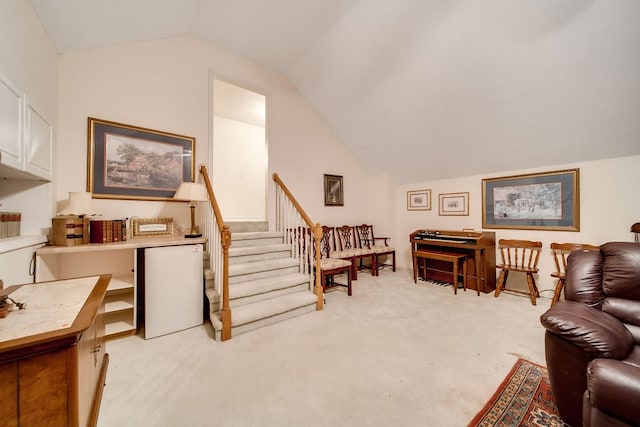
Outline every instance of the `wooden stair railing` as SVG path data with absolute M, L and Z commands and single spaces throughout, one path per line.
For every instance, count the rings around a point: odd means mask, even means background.
M 221 291 L 222 297 L 222 306 L 220 314 L 220 318 L 222 325 L 221 340 L 224 341 L 231 338 L 231 310 L 229 304 L 229 258 L 228 253 L 232 238 L 229 226 L 224 224 L 223 218 L 212 188 L 207 169 L 205 165 L 200 165 L 200 172 L 203 177 L 217 226 L 221 248 L 222 260 L 222 275 L 216 274 L 216 280 L 221 277 L 222 279 L 222 287 Z M 212 247 L 211 250 L 218 250 Z M 218 269 L 216 266 L 216 273 Z
M 280 178 L 277 173 L 273 173 L 273 179 L 280 191 L 276 193 L 276 231 L 282 231 L 286 237 L 287 233 L 292 230 L 298 234 L 288 239 L 291 243 L 295 245 L 294 240 L 298 238 L 297 247 L 294 251 L 300 258 L 300 264 L 303 271 L 307 268 L 307 264 L 312 259 L 316 269 L 309 268 L 309 275 L 313 274 L 315 269 L 315 278 L 314 293 L 317 297 L 316 310 L 322 310 L 324 301 L 323 287 L 321 281 L 320 254 L 321 254 L 320 245 L 322 237 L 322 226 L 318 223 L 313 223 L 312 221 Z M 310 252 L 310 246 L 299 241 L 306 238 L 305 227 L 312 231 L 315 251 Z

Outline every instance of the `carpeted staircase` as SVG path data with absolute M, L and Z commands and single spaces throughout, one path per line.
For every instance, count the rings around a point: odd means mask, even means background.
M 297 259 L 291 258 L 291 247 L 283 242 L 282 233 L 268 231 L 268 224 L 263 222 L 228 223 L 232 232 L 232 241 L 229 251 L 229 303 L 232 313 L 232 336 L 316 310 L 317 298 L 310 288 L 309 277 L 300 273 Z M 205 293 L 207 298 L 210 319 L 213 326 L 216 340 L 220 339 L 222 325 L 220 318 L 221 299 L 214 286 L 213 271 L 205 271 Z

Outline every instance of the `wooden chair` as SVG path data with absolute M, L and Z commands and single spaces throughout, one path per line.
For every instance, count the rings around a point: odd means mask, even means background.
M 353 264 L 352 259 L 342 259 L 332 257 L 332 252 L 335 247 L 335 239 L 333 233 L 333 227 L 323 226 L 323 234 L 320 246 L 321 254 L 320 266 L 321 272 L 321 280 L 324 292 L 333 287 L 338 286 L 346 287 L 348 296 L 352 296 L 352 278 Z M 347 279 L 347 284 L 344 284 L 336 282 L 334 276 L 344 273 L 346 273 Z
M 537 265 L 542 247 L 542 243 L 538 241 L 519 240 L 507 239 L 499 239 L 498 246 L 502 260 L 501 264 L 495 266 L 501 269 L 494 296 L 498 297 L 503 290 L 529 295 L 533 305 L 536 305 L 536 297 L 540 296 L 535 281 L 534 274 L 538 273 Z M 507 279 L 510 271 L 522 272 L 526 274 L 529 292 L 524 292 L 520 290 L 506 288 Z
M 550 247 L 553 255 L 556 268 L 556 271 L 551 274 L 551 276 L 557 279 L 554 295 L 551 306 L 555 305 L 559 300 L 564 287 L 565 275 L 568 255 L 575 250 L 599 250 L 599 246 L 589 245 L 591 244 L 573 243 L 551 243 Z
M 380 257 L 390 255 L 391 257 L 391 266 L 394 273 L 396 270 L 396 261 L 395 248 L 388 245 L 389 237 L 375 237 L 374 234 L 373 225 L 364 224 L 355 226 L 357 236 L 360 249 L 361 248 L 367 248 L 373 251 L 376 255 L 376 267 L 378 267 L 389 264 L 380 264 Z
M 372 250 L 360 248 L 357 245 L 357 239 L 355 231 L 355 227 L 345 225 L 335 228 L 335 235 L 337 243 L 337 252 L 334 253 L 333 257 L 347 259 L 351 258 L 354 266 L 353 271 L 354 280 L 357 280 L 358 265 L 361 269 L 366 268 L 363 262 L 366 258 L 370 259 L 370 264 L 371 274 L 374 276 L 378 276 L 377 259 L 376 253 Z

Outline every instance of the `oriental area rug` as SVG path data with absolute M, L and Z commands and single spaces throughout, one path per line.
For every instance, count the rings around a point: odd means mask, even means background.
M 499 426 L 510 427 L 529 426 L 562 427 L 566 426 L 558 415 L 546 368 L 523 359 L 519 358 L 507 376 L 487 404 L 474 418 L 467 427 L 480 427 Z

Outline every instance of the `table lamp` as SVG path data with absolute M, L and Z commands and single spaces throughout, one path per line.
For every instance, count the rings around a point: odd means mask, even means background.
M 189 234 L 185 234 L 185 238 L 195 238 L 200 237 L 203 235 L 197 232 L 195 221 L 195 209 L 198 201 L 207 201 L 207 191 L 204 184 L 191 182 L 182 182 L 178 188 L 173 199 L 189 201 L 189 206 L 191 210 L 191 230 Z
M 80 217 L 89 216 L 100 215 L 93 206 L 91 193 L 87 192 L 69 192 L 69 203 L 56 215 L 75 215 Z

